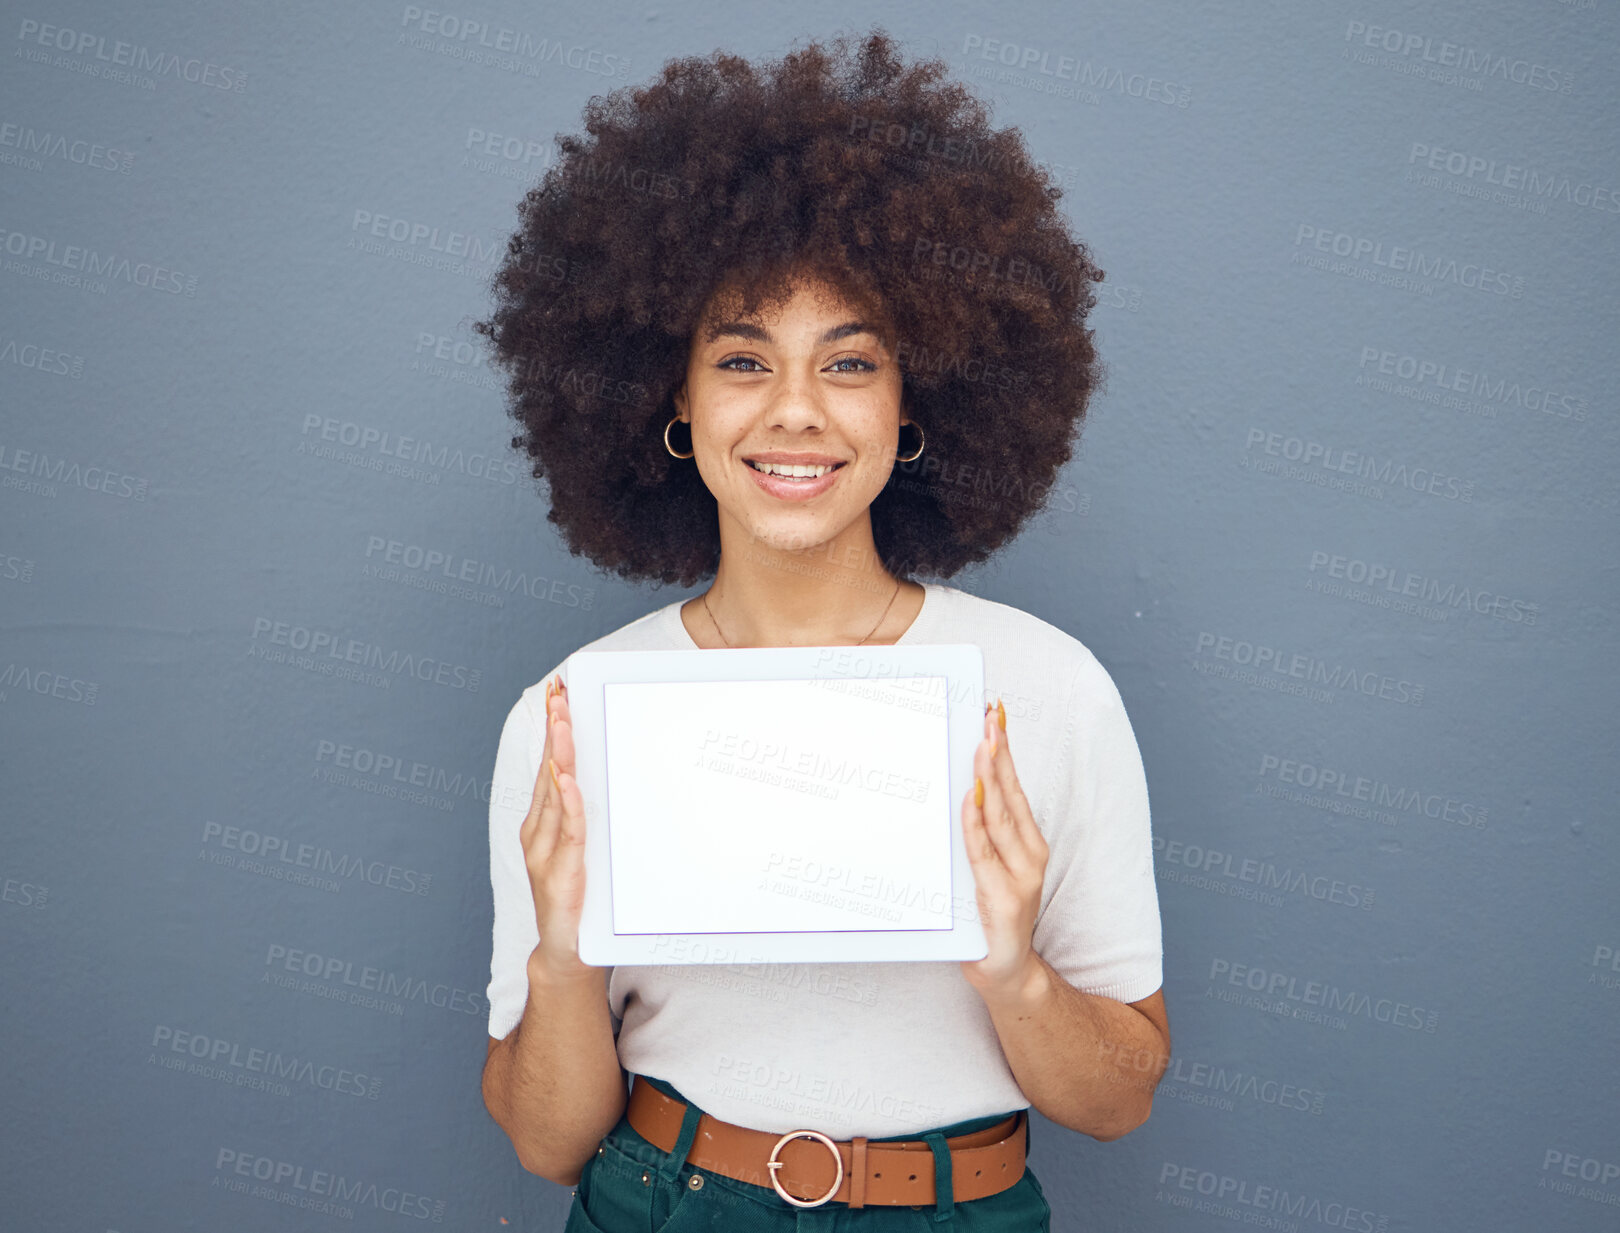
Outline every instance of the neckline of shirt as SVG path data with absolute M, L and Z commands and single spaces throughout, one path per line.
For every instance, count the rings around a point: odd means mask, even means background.
M 876 644 L 881 645 L 909 645 L 917 642 L 925 622 L 931 621 L 933 615 L 940 606 L 945 589 L 940 583 L 923 582 L 925 592 L 922 603 L 909 626 L 893 644 Z M 676 600 L 661 610 L 665 621 L 672 622 L 675 635 L 690 649 L 712 649 L 700 647 L 685 626 L 680 614 L 681 606 L 686 600 Z

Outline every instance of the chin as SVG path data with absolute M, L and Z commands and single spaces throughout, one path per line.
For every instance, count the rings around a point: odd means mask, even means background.
M 813 547 L 822 542 L 821 538 L 813 535 L 809 536 L 767 526 L 757 526 L 751 529 L 752 542 L 758 546 L 777 551 L 789 552 L 798 551 Z
M 800 552 L 812 550 L 820 547 L 833 538 L 836 532 L 767 524 L 757 524 L 750 529 L 751 540 L 760 547 L 783 552 Z

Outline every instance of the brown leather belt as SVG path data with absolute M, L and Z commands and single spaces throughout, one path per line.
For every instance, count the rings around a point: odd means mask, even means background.
M 933 1151 L 924 1139 L 870 1143 L 865 1136 L 838 1142 L 814 1130 L 792 1131 L 782 1135 L 739 1126 L 702 1113 L 686 1163 L 750 1184 L 773 1186 L 783 1198 L 797 1206 L 816 1206 L 835 1200 L 856 1209 L 866 1205 L 935 1204 Z M 998 1124 L 944 1140 L 951 1154 L 952 1198 L 960 1203 L 997 1193 L 1015 1184 L 1024 1173 L 1027 1141 L 1027 1110 L 1020 1110 Z M 633 1077 L 627 1109 L 629 1124 L 645 1139 L 667 1153 L 675 1149 L 687 1104 L 664 1094 L 638 1074 Z

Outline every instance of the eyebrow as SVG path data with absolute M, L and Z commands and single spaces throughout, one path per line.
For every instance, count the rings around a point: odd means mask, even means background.
M 712 342 L 723 336 L 729 335 L 766 343 L 774 341 L 768 331 L 756 325 L 742 321 L 720 322 L 708 330 L 707 341 Z M 849 321 L 830 328 L 817 339 L 815 345 L 824 345 L 852 335 L 863 333 L 880 334 L 875 326 L 867 322 Z

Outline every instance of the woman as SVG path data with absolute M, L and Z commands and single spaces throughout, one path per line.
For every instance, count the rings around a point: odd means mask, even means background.
M 758 66 L 728 55 L 669 62 L 655 83 L 590 101 L 585 136 L 559 139 L 561 157 L 524 201 L 483 331 L 510 377 L 513 415 L 571 550 L 629 578 L 712 585 L 587 644 L 594 650 L 973 642 L 983 649 L 988 703 L 972 792 L 959 804 L 988 955 L 965 963 L 699 964 L 591 968 L 577 958 L 585 828 L 563 661 L 516 701 L 500 737 L 490 817 L 495 918 L 485 1102 L 530 1171 L 577 1188 L 566 1228 L 673 1233 L 693 1228 L 794 1229 L 800 1208 L 875 1228 L 1047 1229 L 1050 1210 L 1026 1161 L 1028 1108 L 1100 1140 L 1117 1138 L 1145 1120 L 1169 1053 L 1145 780 L 1132 729 L 1109 675 L 1079 640 L 1032 615 L 914 575 L 948 576 L 1006 543 L 1045 502 L 1101 374 L 1085 319 L 1100 272 L 1062 224 L 1050 180 L 936 61 L 905 66 L 881 31 L 852 48 L 843 38 Z

